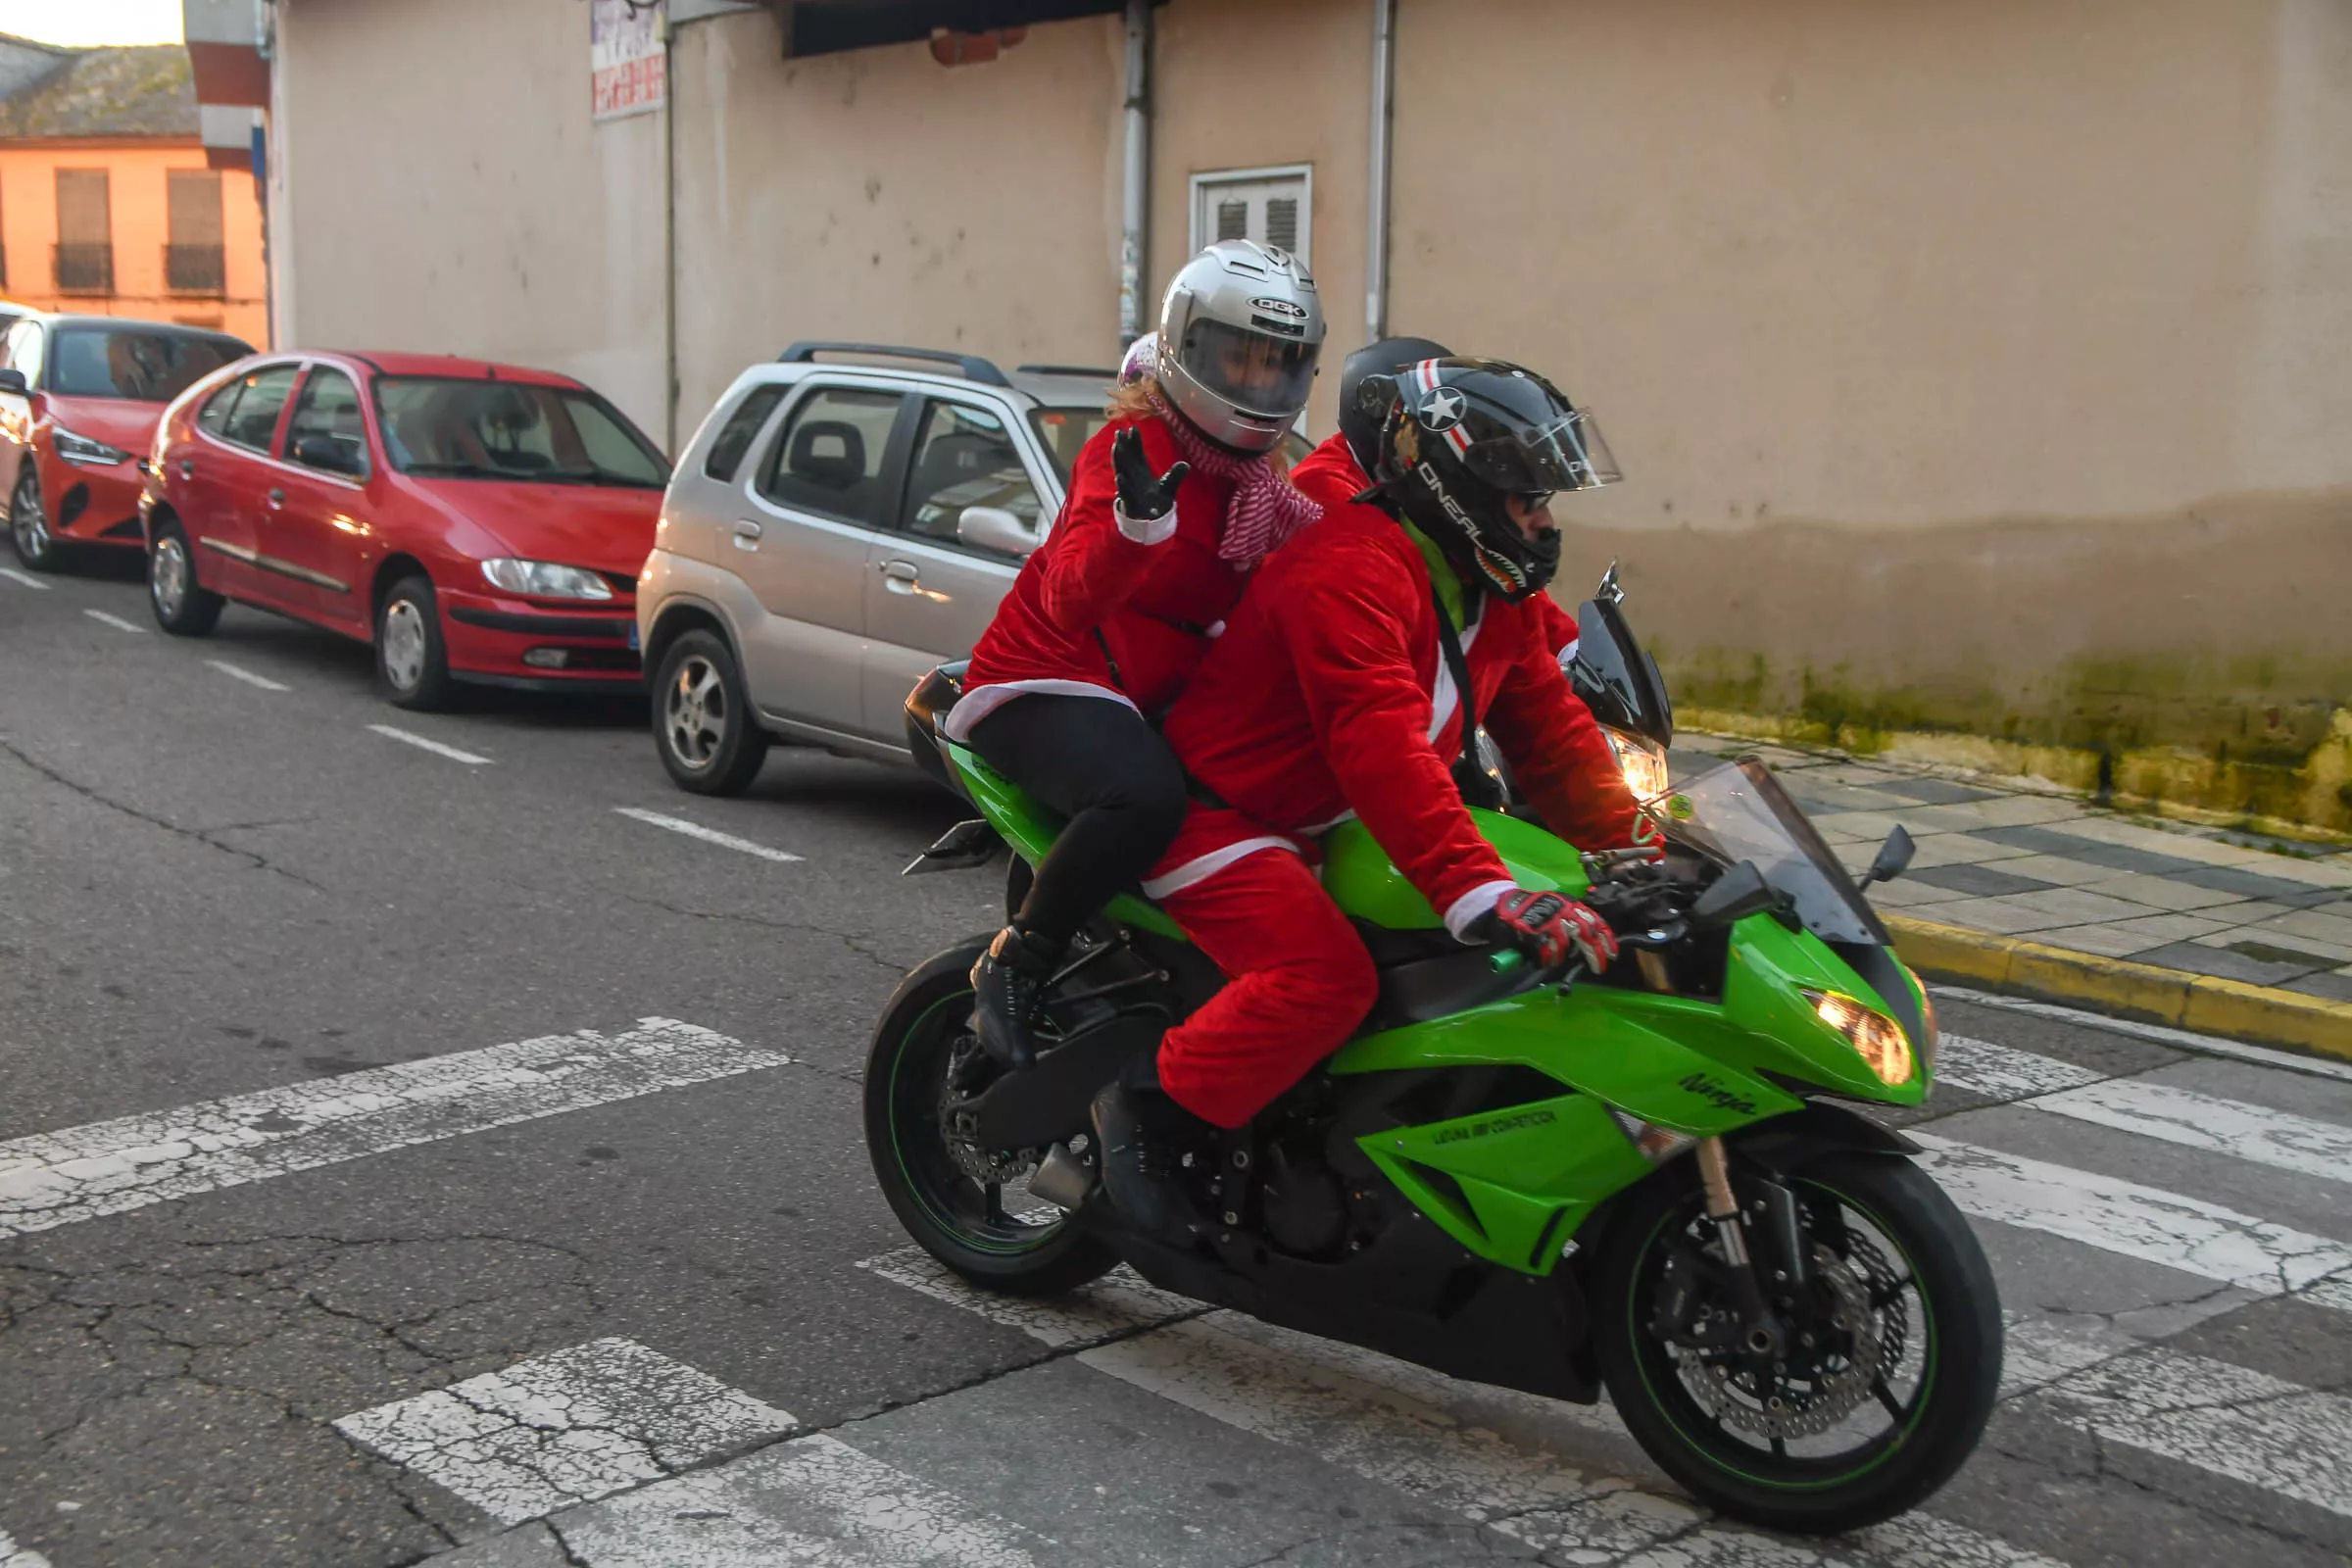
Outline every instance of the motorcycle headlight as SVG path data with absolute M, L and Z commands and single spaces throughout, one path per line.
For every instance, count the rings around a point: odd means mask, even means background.
M 1803 993 L 1821 1021 L 1845 1038 L 1875 1074 L 1891 1087 L 1909 1082 L 1917 1071 L 1912 1050 L 1903 1030 L 1894 1020 L 1841 994 L 1808 991 Z
M 127 462 L 130 456 L 127 452 L 54 424 L 51 431 L 54 450 L 58 457 L 70 463 L 80 465 L 112 466 Z
M 1666 792 L 1669 787 L 1668 763 L 1664 751 L 1648 740 L 1606 728 L 1606 734 L 1628 787 L 1638 801 L 1647 802 Z
M 519 595 L 589 600 L 611 600 L 613 596 L 610 584 L 598 573 L 573 566 L 511 558 L 486 559 L 480 565 L 484 576 L 499 589 Z

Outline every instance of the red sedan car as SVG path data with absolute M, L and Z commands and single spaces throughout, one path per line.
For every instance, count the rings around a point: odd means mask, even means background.
M 248 344 L 227 335 L 162 323 L 34 313 L 14 319 L 0 345 L 0 494 L 8 497 L 9 532 L 17 559 L 31 571 L 52 571 L 81 542 L 135 550 L 142 543 L 138 510 L 143 485 L 136 462 L 147 453 L 167 404 L 201 377 L 252 353 Z
M 187 636 L 210 632 L 225 599 L 279 612 L 373 643 L 380 689 L 397 706 L 431 709 L 447 702 L 453 681 L 540 689 L 635 689 L 641 677 L 634 628 L 635 580 L 651 547 L 668 466 L 656 447 L 612 404 L 576 380 L 547 372 L 440 356 L 309 353 L 257 357 L 198 383 L 170 408 L 157 434 L 143 502 L 151 606 L 165 631 Z

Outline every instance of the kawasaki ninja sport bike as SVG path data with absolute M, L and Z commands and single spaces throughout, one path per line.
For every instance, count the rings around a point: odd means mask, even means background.
M 1909 861 L 1900 828 L 1858 885 L 1760 760 L 1734 761 L 1670 787 L 1664 761 L 1673 720 L 1658 671 L 1625 626 L 1613 574 L 1578 613 L 1583 638 L 1566 667 L 1668 838 L 1664 860 L 1585 854 L 1511 813 L 1476 813 L 1518 884 L 1579 897 L 1609 919 L 1624 952 L 1603 975 L 1538 967 L 1513 951 L 1461 946 L 1357 822 L 1324 838 L 1323 884 L 1361 932 L 1380 971 L 1379 1001 L 1351 1042 L 1261 1115 L 1187 1162 L 1195 1208 L 1212 1223 L 1184 1249 L 1125 1229 L 1098 1182 L 1087 1109 L 1097 1091 L 1217 990 L 1223 979 L 1163 912 L 1132 894 L 1113 901 L 1074 947 L 1046 997 L 1034 1066 L 1001 1070 L 976 1046 L 968 973 L 989 938 L 980 934 L 907 975 L 876 1028 L 863 1095 L 868 1144 L 880 1186 L 908 1233 L 939 1261 L 983 1289 L 1036 1297 L 1068 1291 L 1124 1262 L 1156 1287 L 1470 1379 L 1588 1404 L 1605 1388 L 1630 1433 L 1667 1473 L 1730 1516 L 1799 1532 L 1840 1532 L 1912 1508 L 1951 1476 L 1979 1441 L 1998 1391 L 2003 1332 L 1991 1272 L 1962 1215 L 1909 1156 L 1917 1147 L 1853 1106 L 1917 1106 L 1931 1086 L 1937 1034 L 1929 1001 L 1861 893 Z M 939 730 L 960 671 L 948 665 L 908 699 L 915 757 L 978 809 L 908 870 L 979 865 L 1008 844 L 1017 893 L 1057 829 L 1054 816 Z

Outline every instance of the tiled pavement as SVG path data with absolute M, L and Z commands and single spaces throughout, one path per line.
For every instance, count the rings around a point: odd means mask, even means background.
M 2069 797 L 2005 790 L 1979 780 L 1962 782 L 1894 765 L 1687 734 L 1672 755 L 1677 779 L 1735 756 L 1761 755 L 1847 864 L 1860 869 L 1898 821 L 1915 837 L 1919 853 L 1903 878 L 1872 889 L 1873 904 L 1925 920 L 2023 938 L 2055 947 L 2352 1003 L 2352 851 L 2284 853 L 2244 846 L 2245 835 L 2123 815 Z

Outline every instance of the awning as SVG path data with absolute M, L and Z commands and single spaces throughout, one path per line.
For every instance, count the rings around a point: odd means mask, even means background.
M 797 58 L 890 44 L 924 41 L 940 30 L 973 33 L 1123 11 L 1121 0 L 769 0 L 782 24 L 785 57 Z

